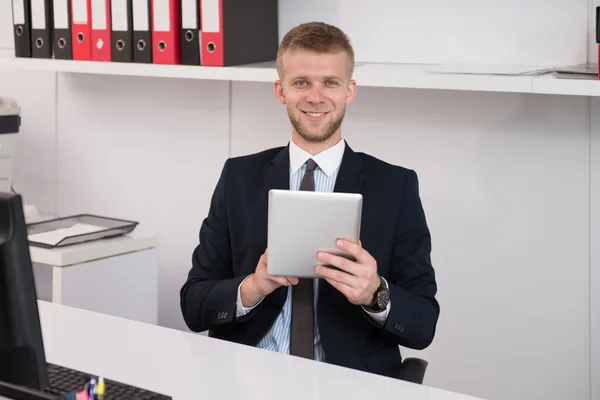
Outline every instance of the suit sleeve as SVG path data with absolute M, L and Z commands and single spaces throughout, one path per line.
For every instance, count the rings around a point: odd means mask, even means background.
M 191 331 L 199 332 L 215 328 L 220 325 L 235 322 L 238 287 L 247 276 L 233 277 L 232 258 L 227 208 L 227 185 L 232 161 L 227 159 L 212 197 L 208 215 L 204 220 L 201 226 L 199 236 L 199 243 L 193 252 L 192 259 L 192 265 L 186 281 L 180 291 L 180 306 L 185 323 Z
M 395 232 L 392 263 L 387 281 L 390 291 L 390 298 L 391 308 L 383 329 L 392 334 L 399 345 L 409 348 L 421 350 L 429 346 L 433 340 L 440 311 L 439 305 L 436 299 L 437 286 L 433 267 L 431 261 L 431 238 L 419 194 L 417 174 L 410 169 L 406 180 Z

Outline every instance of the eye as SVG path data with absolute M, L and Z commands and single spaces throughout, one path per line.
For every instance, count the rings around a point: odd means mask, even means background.
M 294 85 L 297 86 L 305 86 L 307 84 L 306 81 L 302 80 L 297 80 L 299 81 L 295 81 Z
M 326 80 L 326 85 L 329 86 L 333 86 L 337 85 L 337 82 L 333 80 L 328 80 L 327 82 Z

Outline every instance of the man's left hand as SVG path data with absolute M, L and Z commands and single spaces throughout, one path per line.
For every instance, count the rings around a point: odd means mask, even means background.
M 325 266 L 316 266 L 315 271 L 334 287 L 344 295 L 352 304 L 364 306 L 372 306 L 374 295 L 381 282 L 380 278 L 377 272 L 377 264 L 375 259 L 359 244 L 344 240 L 338 240 L 336 243 L 337 247 L 353 256 L 355 261 L 342 257 L 323 252 L 318 253 L 317 257 L 320 261 L 340 269 L 338 270 Z

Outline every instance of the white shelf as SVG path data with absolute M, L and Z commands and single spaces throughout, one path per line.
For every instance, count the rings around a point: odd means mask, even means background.
M 415 65 L 363 63 L 356 66 L 354 76 L 358 85 L 364 87 L 412 88 L 421 89 L 450 90 L 567 95 L 584 96 L 600 96 L 600 81 L 592 80 L 557 79 L 550 75 L 530 76 L 429 73 L 437 65 Z M 17 58 L 10 56 L 0 57 L 0 68 L 7 69 L 47 71 L 66 73 L 130 76 L 166 78 L 259 82 L 271 83 L 278 78 L 273 62 L 231 67 L 217 67 L 100 62 L 45 59 Z
M 4 57 L 0 57 L 0 68 L 27 70 L 48 71 L 68 73 L 111 75 L 170 78 L 237 81 L 272 82 L 278 78 L 273 63 L 256 64 L 238 67 L 209 67 L 174 65 L 164 65 L 110 62 L 77 61 L 69 60 L 41 59 Z

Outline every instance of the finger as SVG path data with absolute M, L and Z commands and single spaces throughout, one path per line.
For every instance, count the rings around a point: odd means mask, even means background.
M 298 284 L 299 280 L 297 277 L 288 277 L 287 280 L 288 280 L 290 284 L 294 285 Z
M 267 253 L 262 254 L 259 260 L 259 264 L 264 264 L 266 267 L 268 259 Z
M 338 270 L 325 266 L 316 266 L 315 272 L 320 275 L 327 279 L 332 280 L 350 287 L 353 288 L 360 288 L 360 283 L 357 277 L 347 273 L 343 271 Z
M 336 241 L 336 246 L 342 250 L 352 255 L 359 263 L 366 264 L 372 261 L 372 257 L 370 255 L 366 250 L 362 248 L 362 243 L 357 244 L 347 240 L 340 239 Z
M 323 262 L 329 264 L 338 268 L 354 276 L 359 276 L 360 270 L 364 268 L 358 265 L 352 261 L 344 257 L 338 256 L 328 253 L 324 252 L 320 252 L 317 256 L 318 259 Z
M 290 283 L 287 278 L 283 277 L 275 276 L 271 276 L 269 275 L 268 277 L 270 280 L 275 282 L 281 286 L 289 286 L 290 284 Z

